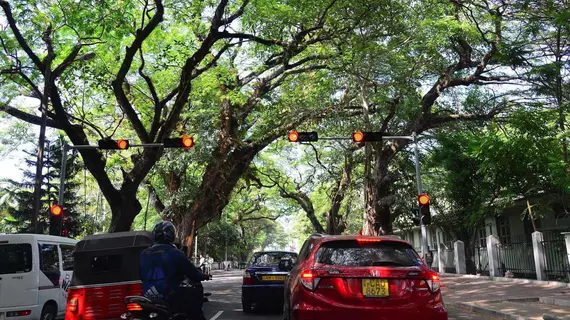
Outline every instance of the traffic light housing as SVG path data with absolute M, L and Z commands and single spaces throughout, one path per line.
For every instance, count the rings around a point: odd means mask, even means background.
M 352 138 L 355 143 L 361 143 L 378 141 L 382 141 L 382 133 L 380 132 L 374 132 L 366 131 L 364 132 L 359 130 L 354 132 L 353 131 Z
M 104 139 L 98 141 L 98 145 L 99 149 L 108 150 L 125 150 L 129 148 L 129 140 L 123 139 L 116 140 L 110 139 Z
M 316 131 L 306 132 L 298 132 L 295 130 L 293 130 L 288 133 L 288 138 L 289 142 L 311 142 L 318 141 L 318 134 Z
M 420 218 L 423 225 L 427 225 L 431 224 L 430 202 L 430 198 L 428 194 L 427 193 L 423 193 L 419 195 L 418 194 L 418 199 L 420 215 Z
M 164 140 L 163 144 L 164 148 L 183 148 L 188 149 L 192 148 L 195 144 L 193 137 L 187 136 L 182 136 L 184 137 L 174 138 L 168 138 Z
M 415 226 L 420 226 L 420 220 L 419 209 L 412 209 L 412 221 Z
M 60 236 L 61 234 L 61 230 L 63 218 L 64 211 L 62 206 L 58 204 L 54 204 L 50 207 L 49 220 L 49 234 L 51 235 Z

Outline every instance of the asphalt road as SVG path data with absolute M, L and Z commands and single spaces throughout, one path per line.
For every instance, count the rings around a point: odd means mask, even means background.
M 214 273 L 214 280 L 203 283 L 206 292 L 212 292 L 212 296 L 209 298 L 210 302 L 204 304 L 204 313 L 207 320 L 282 320 L 281 310 L 265 310 L 251 314 L 244 314 L 241 308 L 241 291 L 242 271 L 231 271 L 226 273 Z M 449 320 L 470 319 L 485 319 L 483 316 L 466 313 L 452 307 L 448 307 L 449 316 Z

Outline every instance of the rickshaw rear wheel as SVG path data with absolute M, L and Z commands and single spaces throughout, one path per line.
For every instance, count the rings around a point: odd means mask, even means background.
M 47 304 L 43 307 L 40 319 L 43 320 L 55 320 L 56 314 L 55 307 L 49 304 Z

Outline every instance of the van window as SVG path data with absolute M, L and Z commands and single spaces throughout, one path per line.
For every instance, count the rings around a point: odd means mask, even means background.
M 64 244 L 60 244 L 60 248 L 62 256 L 62 263 L 63 271 L 72 271 L 74 266 L 74 262 L 73 255 L 75 248 L 75 246 L 73 245 Z
M 31 271 L 32 267 L 32 249 L 30 244 L 0 244 L 0 274 L 26 273 Z
M 59 260 L 57 246 L 52 244 L 40 244 L 40 269 L 45 272 L 54 272 L 59 271 Z

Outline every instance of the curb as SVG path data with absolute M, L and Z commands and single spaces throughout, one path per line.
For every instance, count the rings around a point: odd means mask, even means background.
M 511 282 L 528 284 L 545 285 L 560 287 L 570 288 L 570 283 L 561 282 L 555 281 L 543 281 L 528 279 L 511 278 L 501 277 L 495 277 L 476 275 L 455 274 L 451 273 L 440 273 L 440 276 L 460 277 L 465 278 L 470 278 L 486 280 L 490 281 L 507 282 Z
M 495 318 L 514 320 L 527 319 L 527 317 L 522 316 L 512 313 L 500 311 L 486 307 L 475 305 L 476 302 L 466 303 L 468 302 L 456 302 L 448 305 L 467 312 L 479 314 Z M 542 304 L 570 307 L 570 300 L 567 300 L 550 297 L 536 297 L 534 298 L 519 298 L 496 300 L 479 301 L 482 302 L 486 302 L 490 304 L 504 302 L 518 302 L 522 303 L 527 302 L 544 303 Z M 544 314 L 542 319 L 560 319 L 555 316 Z
M 525 317 L 514 314 L 500 311 L 463 302 L 458 303 L 450 304 L 449 305 L 470 313 L 474 313 L 495 318 L 514 320 L 523 320 L 527 318 Z

